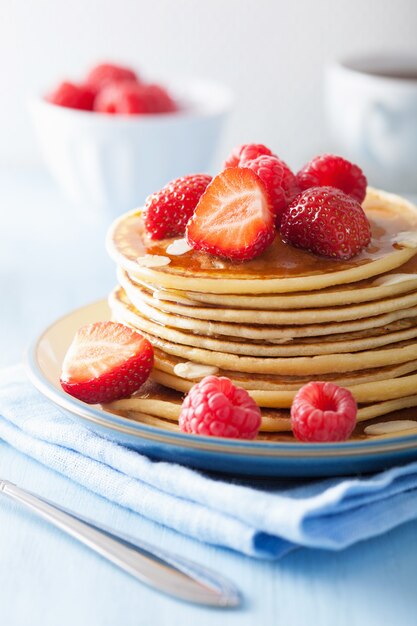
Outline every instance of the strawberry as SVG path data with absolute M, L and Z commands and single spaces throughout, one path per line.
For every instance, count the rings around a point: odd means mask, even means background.
M 92 111 L 95 97 L 95 91 L 88 85 L 81 85 L 66 81 L 64 81 L 58 85 L 56 89 L 48 95 L 46 96 L 46 100 L 56 105 L 69 108 L 90 111 Z
M 146 201 L 143 213 L 143 218 L 146 230 L 151 239 L 161 239 L 184 235 L 187 223 L 194 211 L 201 196 L 212 179 L 208 174 L 195 174 L 173 180 L 160 190 L 149 196 Z
M 96 97 L 94 104 L 94 110 L 103 113 L 132 115 L 133 114 L 143 114 L 166 113 L 176 111 L 177 107 L 175 103 L 171 98 L 166 90 L 155 84 L 144 85 L 131 81 L 108 83 L 101 89 Z
M 241 166 L 245 163 L 243 162 L 254 159 L 262 155 L 274 156 L 271 150 L 262 144 L 243 144 L 234 148 L 224 163 L 224 168 Z
M 356 165 L 345 159 L 339 156 L 329 154 L 325 154 L 316 157 L 304 166 L 297 174 L 297 182 L 302 190 L 312 187 L 319 186 L 332 186 L 338 188 L 348 195 L 353 196 L 360 204 L 364 199 L 366 194 L 367 180 L 361 169 Z
M 144 87 L 146 99 L 147 99 L 149 111 L 153 113 L 166 113 L 178 110 L 178 106 L 165 88 L 157 84 L 146 84 Z
M 122 398 L 128 397 L 139 388 L 148 378 L 153 365 L 153 348 L 149 341 L 137 332 L 130 328 L 121 324 L 107 321 L 90 324 L 83 327 L 77 331 L 64 359 L 60 381 L 62 387 L 66 392 L 82 401 L 93 404 L 110 402 Z
M 244 166 L 253 170 L 262 180 L 269 194 L 276 218 L 276 225 L 278 229 L 281 221 L 282 214 L 290 201 L 300 192 L 296 180 L 295 176 L 285 162 L 274 156 L 262 155 L 252 160 L 245 161 Z
M 136 73 L 130 68 L 108 63 L 102 63 L 91 69 L 87 76 L 86 82 L 98 91 L 99 90 L 106 85 L 110 83 L 114 83 L 124 81 L 129 81 L 140 82 Z
M 370 224 L 360 204 L 352 197 L 333 187 L 313 187 L 305 191 L 295 198 L 282 215 L 281 232 L 284 239 L 295 246 L 305 249 L 320 255 L 344 259 L 349 259 L 357 254 L 370 243 L 371 237 Z
M 272 242 L 275 236 L 274 215 L 268 194 L 262 181 L 250 168 L 228 168 L 214 178 L 200 199 L 193 216 L 188 223 L 186 231 L 188 243 L 195 249 L 204 251 L 210 254 L 238 261 L 249 260 L 261 254 Z
M 110 83 L 101 88 L 94 102 L 94 110 L 98 112 L 110 114 L 123 114 L 127 115 L 142 114 L 147 114 L 152 112 L 149 105 L 149 101 L 146 95 L 144 85 L 129 81 L 127 82 L 120 82 Z

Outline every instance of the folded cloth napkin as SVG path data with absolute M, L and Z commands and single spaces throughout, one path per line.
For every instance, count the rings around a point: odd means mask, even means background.
M 361 540 L 381 534 L 406 521 L 417 518 L 417 463 L 392 469 L 367 478 L 343 478 L 309 481 L 272 481 L 268 483 L 230 480 L 215 477 L 172 463 L 153 461 L 142 455 L 105 439 L 70 418 L 35 390 L 28 381 L 21 365 L 0 372 L 0 438 L 22 452 L 105 498 L 172 529 L 210 544 L 226 547 L 259 558 L 279 558 L 295 547 L 300 546 L 339 550 Z

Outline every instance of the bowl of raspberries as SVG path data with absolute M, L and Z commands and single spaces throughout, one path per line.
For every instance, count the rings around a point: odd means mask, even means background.
M 232 97 L 228 88 L 203 80 L 157 82 L 149 80 L 133 68 L 111 63 L 101 63 L 92 68 L 79 81 L 65 80 L 32 101 L 31 111 L 42 154 L 51 172 L 73 201 L 85 210 L 103 210 L 110 213 L 117 214 L 137 205 L 154 189 L 179 176 L 185 171 L 207 171 L 211 167 L 220 135 L 232 105 Z

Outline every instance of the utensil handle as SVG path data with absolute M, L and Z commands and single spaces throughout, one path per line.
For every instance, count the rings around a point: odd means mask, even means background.
M 91 523 L 83 520 L 47 501 L 5 480 L 0 480 L 0 491 L 28 508 L 42 518 L 54 525 L 142 582 L 158 590 L 185 601 L 216 607 L 235 607 L 240 603 L 239 594 L 233 586 L 215 573 L 189 561 L 180 559 L 167 553 L 168 559 L 164 558 L 165 554 L 157 548 L 155 555 L 149 550 L 153 547 L 143 544 L 147 547 L 142 548 L 125 539 L 116 536 L 111 531 L 103 530 Z

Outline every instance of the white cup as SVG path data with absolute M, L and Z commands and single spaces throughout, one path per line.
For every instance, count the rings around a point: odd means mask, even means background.
M 417 193 L 417 57 L 381 56 L 363 57 L 334 63 L 327 68 L 325 84 L 325 95 L 326 117 L 334 151 L 354 161 L 362 167 L 370 184 L 392 191 L 408 193 Z

